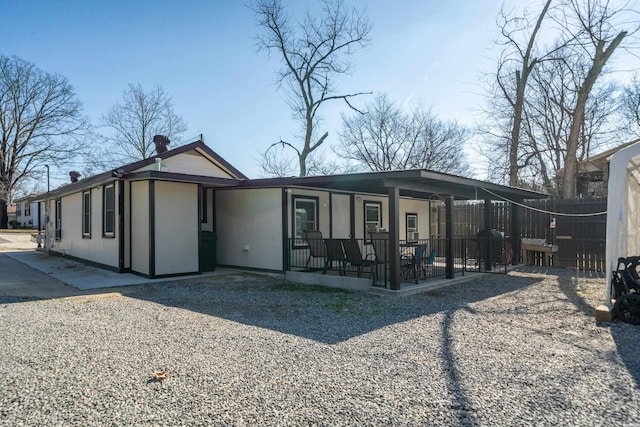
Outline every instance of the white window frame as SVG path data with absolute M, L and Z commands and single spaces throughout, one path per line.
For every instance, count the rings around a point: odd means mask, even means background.
M 379 231 L 382 227 L 382 203 L 377 201 L 366 201 L 366 199 L 363 203 L 364 223 L 364 233 L 365 241 L 369 241 L 369 231 Z M 368 219 L 368 214 L 369 208 L 374 208 L 377 212 L 377 220 L 373 221 Z
M 91 209 L 91 189 L 82 193 L 82 238 L 91 238 L 91 218 L 92 214 Z
M 319 224 L 319 198 L 309 196 L 293 195 L 292 198 L 293 214 L 292 223 L 292 235 L 294 239 L 294 247 L 307 246 L 304 233 L 305 230 L 318 230 Z M 298 212 L 304 210 L 298 207 L 298 203 L 308 203 L 313 205 L 313 213 L 314 217 L 313 220 L 299 221 L 299 217 Z M 308 224 L 306 229 L 303 224 Z M 311 223 L 311 228 L 307 227 Z
M 111 238 L 115 237 L 116 213 L 116 197 L 115 184 L 111 184 L 103 186 L 103 207 L 102 205 L 103 218 L 102 225 L 103 237 L 107 238 Z M 107 196 L 109 190 L 113 190 L 113 205 L 111 210 L 107 210 Z M 110 224 L 108 222 L 110 217 L 108 213 L 111 213 L 112 223 Z M 111 227 L 109 230 L 109 224 Z

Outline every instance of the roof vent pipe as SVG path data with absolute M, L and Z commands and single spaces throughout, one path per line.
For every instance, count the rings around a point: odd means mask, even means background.
M 168 151 L 168 146 L 170 143 L 170 141 L 168 137 L 164 135 L 156 135 L 153 137 L 153 141 L 156 147 L 156 152 L 157 154 L 161 154 L 167 151 Z
M 71 183 L 73 183 L 78 182 L 79 178 L 81 175 L 79 172 L 75 171 L 70 171 L 69 174 Z
M 157 171 L 161 171 L 162 169 L 162 159 L 160 158 L 155 158 L 155 170 Z

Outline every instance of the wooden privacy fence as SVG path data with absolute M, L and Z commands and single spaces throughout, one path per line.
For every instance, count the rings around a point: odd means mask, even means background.
M 607 208 L 607 199 L 540 200 L 528 200 L 520 210 L 521 237 L 545 239 L 548 244 L 556 244 L 560 248 L 553 258 L 553 265 L 581 270 L 604 271 L 605 265 L 606 225 L 606 215 L 586 216 L 580 215 L 604 212 Z M 485 228 L 484 217 L 484 201 L 472 201 L 470 202 L 455 202 L 453 212 L 454 232 L 456 237 L 473 237 L 481 230 Z M 510 202 L 492 202 L 492 222 L 491 227 L 503 232 L 507 236 L 512 236 Z M 445 228 L 444 217 L 444 206 L 439 206 L 437 215 L 432 216 L 432 229 L 437 234 L 443 234 Z M 558 215 L 546 212 L 557 212 L 573 215 L 569 216 Z

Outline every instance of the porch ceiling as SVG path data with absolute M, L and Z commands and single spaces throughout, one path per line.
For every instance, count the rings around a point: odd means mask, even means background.
M 259 179 L 242 182 L 242 187 L 296 186 L 313 187 L 339 191 L 368 193 L 386 195 L 389 188 L 399 188 L 402 196 L 428 199 L 437 196 L 453 195 L 457 200 L 484 199 L 495 199 L 504 198 L 510 200 L 534 199 L 547 198 L 549 195 L 518 188 L 505 186 L 468 178 L 425 170 L 405 170 L 401 171 L 391 171 L 319 176 Z

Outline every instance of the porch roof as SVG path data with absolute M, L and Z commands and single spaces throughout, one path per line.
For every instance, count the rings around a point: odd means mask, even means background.
M 506 186 L 469 178 L 422 169 L 388 171 L 316 176 L 256 179 L 240 182 L 240 187 L 278 187 L 293 186 L 314 187 L 339 191 L 379 194 L 388 194 L 388 188 L 399 188 L 401 196 L 420 198 L 429 198 L 435 195 L 441 196 L 450 195 L 459 200 L 490 199 L 503 198 L 509 200 L 537 199 L 550 197 L 546 194 L 519 188 Z

